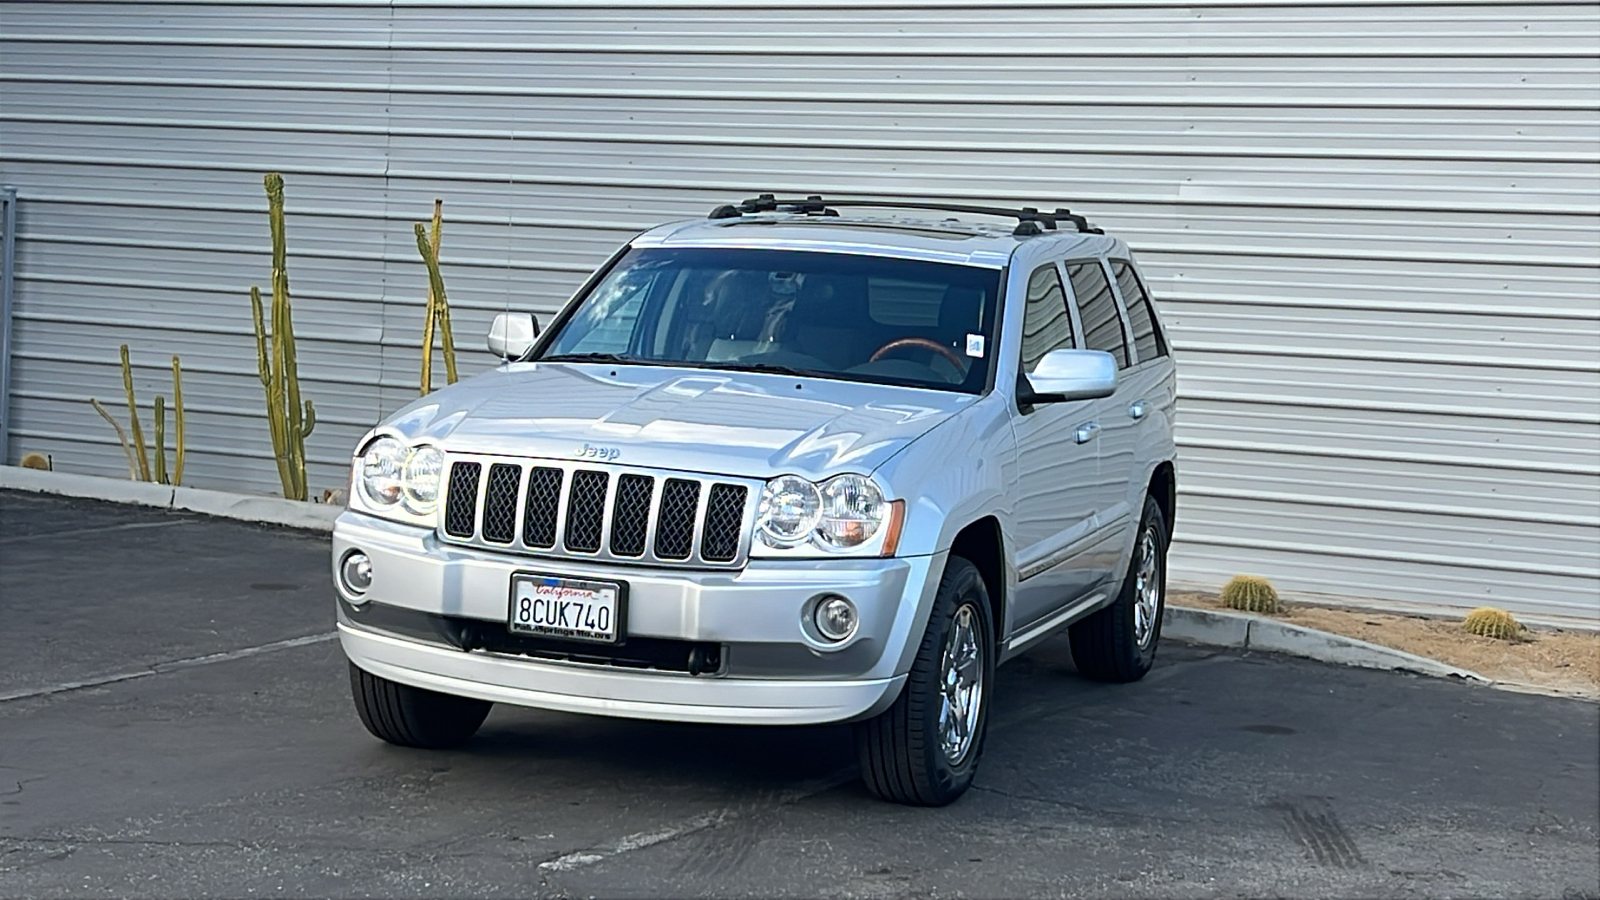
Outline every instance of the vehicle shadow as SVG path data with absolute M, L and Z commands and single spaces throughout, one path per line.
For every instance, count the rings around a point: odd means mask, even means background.
M 597 784 L 623 782 L 694 789 L 748 791 L 815 789 L 854 781 L 856 758 L 853 731 L 849 724 L 806 726 L 717 725 L 636 720 L 497 706 L 476 737 L 460 749 L 431 757 L 455 768 L 493 771 L 502 790 L 517 792 L 514 775 L 523 774 L 532 779 L 531 790 L 564 776 Z M 1003 666 L 996 675 L 991 713 L 991 736 L 1015 724 L 1062 712 L 1084 699 L 1116 688 L 1087 681 L 1076 673 L 1064 638 L 1054 639 Z

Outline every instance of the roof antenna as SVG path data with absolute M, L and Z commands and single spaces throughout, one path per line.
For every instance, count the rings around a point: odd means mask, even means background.
M 510 150 L 508 154 L 508 205 L 504 313 L 511 313 L 511 301 L 513 269 L 512 264 L 513 257 L 514 213 L 516 200 L 515 189 L 515 125 L 513 121 L 508 130 Z

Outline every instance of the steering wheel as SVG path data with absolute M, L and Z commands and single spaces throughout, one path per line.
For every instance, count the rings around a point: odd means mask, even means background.
M 931 339 L 922 337 L 904 337 L 889 341 L 873 353 L 869 358 L 869 362 L 875 362 L 891 352 L 904 347 L 917 347 L 933 351 L 943 356 L 954 365 L 958 372 L 966 372 L 966 367 L 961 357 L 951 348 Z

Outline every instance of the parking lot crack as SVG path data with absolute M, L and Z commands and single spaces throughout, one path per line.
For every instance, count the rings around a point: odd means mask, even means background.
M 337 637 L 337 632 L 326 632 L 276 641 L 234 650 L 154 663 L 143 668 L 79 681 L 65 682 L 38 688 L 28 688 L 0 694 L 0 703 L 72 692 L 89 688 L 105 686 L 184 669 L 241 659 L 266 653 L 324 642 Z
M 540 870 L 559 872 L 588 866 L 610 857 L 670 841 L 710 828 L 714 828 L 737 816 L 733 810 L 719 809 L 692 818 L 671 827 L 628 835 L 606 845 L 567 853 L 539 863 Z
M 687 819 L 676 825 L 628 835 L 609 843 L 556 855 L 540 863 L 538 868 L 544 873 L 557 873 L 587 867 L 619 855 L 669 842 L 740 819 L 782 807 L 837 787 L 858 777 L 855 768 L 851 767 L 774 793 L 768 801 L 739 809 L 722 808 Z

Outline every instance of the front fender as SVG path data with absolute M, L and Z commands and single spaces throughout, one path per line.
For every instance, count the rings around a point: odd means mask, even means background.
M 946 555 L 963 527 L 989 515 L 999 520 L 1003 537 L 1011 533 L 1012 515 L 1011 486 L 1017 479 L 1017 444 L 1003 403 L 993 394 L 930 430 L 880 466 L 874 473 L 896 496 L 906 500 L 906 516 L 897 553 L 901 556 Z M 930 567 L 929 582 L 922 594 L 912 636 L 903 647 L 896 673 L 908 672 L 917 650 L 943 566 Z M 1009 539 L 1003 550 L 1005 591 L 1011 591 L 1016 579 Z M 1009 623 L 996 621 L 996 629 L 1003 635 Z

